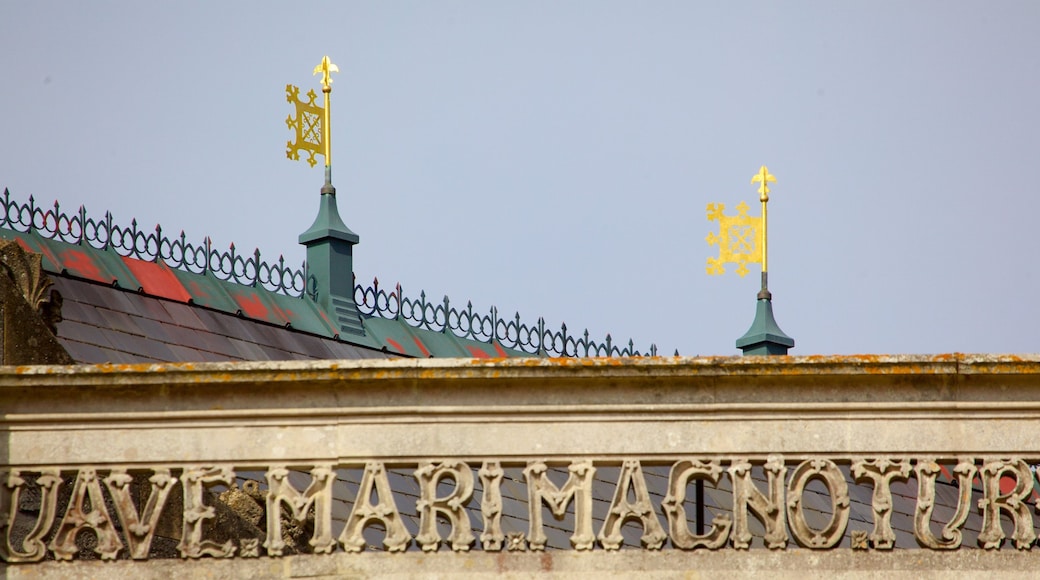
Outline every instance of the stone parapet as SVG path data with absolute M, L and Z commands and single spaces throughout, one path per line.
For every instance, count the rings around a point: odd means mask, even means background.
M 92 574 L 99 564 L 79 561 L 85 556 L 117 561 L 103 564 L 135 576 L 181 575 L 279 577 L 338 575 L 435 575 L 455 572 L 576 575 L 590 573 L 766 572 L 782 578 L 813 569 L 867 578 L 900 571 L 975 573 L 995 569 L 1012 576 L 1023 567 L 1036 539 L 1034 467 L 1040 460 L 1040 356 L 907 356 L 343 361 L 0 368 L 0 518 L 0 552 L 14 574 Z M 249 524 L 218 523 L 226 503 Z M 152 542 L 163 549 L 188 561 L 159 560 Z M 86 530 L 97 536 L 96 548 L 81 545 Z M 58 568 L 47 559 L 72 559 Z

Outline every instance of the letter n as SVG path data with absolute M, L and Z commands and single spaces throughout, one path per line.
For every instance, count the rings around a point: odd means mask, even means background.
M 734 520 L 734 527 L 731 535 L 733 546 L 738 549 L 748 549 L 752 536 L 749 529 L 748 514 L 752 513 L 764 524 L 765 530 L 764 542 L 769 549 L 785 549 L 788 541 L 785 523 L 784 494 L 784 484 L 787 470 L 781 456 L 769 456 L 764 467 L 767 475 L 767 494 L 763 494 L 753 482 L 751 472 L 752 466 L 746 459 L 738 458 L 733 460 L 728 471 L 733 482 Z

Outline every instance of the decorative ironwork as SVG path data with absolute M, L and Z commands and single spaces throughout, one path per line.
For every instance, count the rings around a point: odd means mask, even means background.
M 544 318 L 539 317 L 535 325 L 529 325 L 521 321 L 519 313 L 514 313 L 512 317 L 503 317 L 494 305 L 486 312 L 476 311 L 469 300 L 463 309 L 454 307 L 446 295 L 441 301 L 428 300 L 425 292 L 421 291 L 418 299 L 405 297 L 399 283 L 389 290 L 380 287 L 378 279 L 374 279 L 371 287 L 355 286 L 355 303 L 362 314 L 404 321 L 412 326 L 438 332 L 450 332 L 458 337 L 493 344 L 540 356 L 567 356 L 578 357 L 601 356 L 657 356 L 657 346 L 652 344 L 647 352 L 637 350 L 632 339 L 626 344 L 616 344 L 609 333 L 601 343 L 592 339 L 587 328 L 580 337 L 569 334 L 566 324 L 561 324 L 558 331 L 546 324 Z
M 295 105 L 296 115 L 295 120 L 290 114 L 286 119 L 286 123 L 289 129 L 295 131 L 295 141 L 287 141 L 286 157 L 291 160 L 300 160 L 300 150 L 310 154 L 306 161 L 312 168 L 317 164 L 316 155 L 324 155 L 324 147 L 322 142 L 323 126 L 323 111 L 321 106 L 315 104 L 317 95 L 313 89 L 309 90 L 306 94 L 308 101 L 304 102 L 299 99 L 299 88 L 293 85 L 286 85 L 286 101 Z
M 727 216 L 723 214 L 725 207 L 722 203 L 708 203 L 707 208 L 707 220 L 719 222 L 719 235 L 710 232 L 706 238 L 709 245 L 719 245 L 719 257 L 707 257 L 707 273 L 713 275 L 724 274 L 724 263 L 738 263 L 736 271 L 743 278 L 748 272 L 747 263 L 762 263 L 762 251 L 758 241 L 763 221 L 761 217 L 753 217 L 746 215 L 749 207 L 744 201 L 736 206 L 737 216 Z
M 57 200 L 52 207 L 37 205 L 33 196 L 24 205 L 12 199 L 6 188 L 0 201 L 0 228 L 29 233 L 71 244 L 84 245 L 151 262 L 164 262 L 167 266 L 248 286 L 259 287 L 293 297 L 304 297 L 309 277 L 306 262 L 298 269 L 287 266 L 282 255 L 274 264 L 263 261 L 257 248 L 251 255 L 239 254 L 233 243 L 225 253 L 215 248 L 208 236 L 199 244 L 188 242 L 183 231 L 175 238 L 168 238 L 158 224 L 153 233 L 139 228 L 135 219 L 128 228 L 115 223 L 109 211 L 100 219 L 91 218 L 82 205 L 75 214 L 64 214 Z M 375 279 L 369 288 L 355 283 L 355 301 L 361 314 L 403 321 L 411 326 L 501 346 L 539 356 L 657 356 L 657 346 L 652 344 L 647 352 L 637 350 L 632 340 L 618 345 L 608 333 L 602 342 L 592 339 L 587 329 L 579 336 L 569 334 L 567 326 L 550 327 L 541 316 L 533 326 L 522 322 L 519 313 L 503 318 L 495 306 L 485 313 L 475 310 L 470 301 L 463 309 L 455 308 L 446 296 L 440 301 L 429 301 L 424 291 L 416 298 L 404 297 L 400 283 L 388 291 Z
M 770 190 L 767 184 L 776 182 L 776 178 L 769 172 L 764 164 L 751 180 L 752 184 L 758 183 L 762 213 L 760 217 L 753 217 L 746 215 L 750 207 L 743 201 L 735 208 L 739 213 L 735 216 L 723 215 L 724 205 L 720 203 L 708 203 L 707 208 L 707 220 L 719 222 L 719 235 L 710 232 L 706 239 L 708 245 L 719 245 L 719 254 L 718 258 L 708 257 L 706 270 L 709 275 L 716 275 L 725 273 L 723 263 L 738 263 L 736 272 L 742 277 L 748 273 L 747 263 L 758 263 L 762 265 L 762 288 L 764 292 L 767 288 L 767 206 Z
M 82 205 L 75 214 L 63 213 L 57 200 L 52 207 L 37 205 L 32 195 L 25 205 L 11 199 L 9 190 L 5 189 L 1 203 L 0 227 L 39 235 L 46 238 L 79 245 L 84 245 L 151 262 L 162 261 L 170 267 L 254 287 L 258 287 L 292 296 L 303 296 L 307 276 L 306 264 L 297 270 L 285 263 L 284 257 L 280 255 L 275 263 L 264 262 L 258 249 L 251 254 L 240 254 L 233 243 L 226 252 L 214 248 L 208 235 L 201 243 L 188 242 L 184 232 L 173 238 L 167 237 L 160 226 L 156 225 L 154 232 L 139 228 L 136 220 L 131 220 L 129 228 L 114 223 L 112 214 L 107 211 L 101 219 L 90 217 Z
M 286 124 L 290 130 L 295 130 L 295 142 L 287 141 L 286 157 L 291 160 L 299 160 L 299 152 L 303 150 L 309 154 L 307 162 L 313 168 L 316 164 L 316 155 L 323 155 L 327 169 L 331 165 L 330 102 L 331 85 L 332 81 L 331 73 L 339 73 L 338 66 L 332 63 L 328 56 L 324 56 L 321 62 L 314 68 L 313 75 L 321 74 L 322 91 L 324 95 L 324 107 L 315 104 L 317 95 L 312 88 L 306 93 L 307 103 L 299 99 L 299 87 L 292 85 L 286 85 L 286 101 L 295 106 L 296 116 L 295 120 L 291 115 L 286 118 Z

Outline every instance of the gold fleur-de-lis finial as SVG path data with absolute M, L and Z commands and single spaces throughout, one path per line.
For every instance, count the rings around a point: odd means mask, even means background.
M 315 75 L 322 73 L 322 77 L 321 81 L 323 88 L 323 92 L 331 92 L 331 84 L 332 82 L 331 73 L 338 73 L 339 71 L 338 66 L 332 63 L 328 56 L 324 56 L 320 64 L 315 67 L 313 73 Z
M 768 195 L 770 191 L 768 187 L 767 183 L 776 181 L 775 177 L 769 173 L 767 167 L 763 165 L 757 174 L 752 178 L 751 183 L 762 183 L 757 192 L 760 194 L 760 201 L 764 203 L 769 201 Z

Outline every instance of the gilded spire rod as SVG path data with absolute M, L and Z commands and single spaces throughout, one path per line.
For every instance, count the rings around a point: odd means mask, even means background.
M 776 182 L 776 178 L 770 174 L 766 166 L 763 164 L 757 174 L 752 178 L 751 183 L 759 183 L 761 184 L 758 190 L 762 207 L 762 225 L 760 235 L 760 240 L 762 256 L 762 293 L 768 293 L 768 261 L 767 230 L 768 226 L 767 211 L 767 204 L 769 200 L 769 191 L 768 183 L 772 182 Z
M 326 185 L 331 185 L 331 135 L 330 128 L 331 124 L 330 117 L 331 113 L 330 108 L 330 95 L 332 90 L 331 86 L 332 82 L 331 73 L 335 72 L 339 72 L 338 66 L 332 63 L 327 55 L 323 57 L 320 64 L 316 66 L 313 72 L 314 75 L 321 73 L 322 75 L 321 83 L 324 96 L 324 118 L 322 124 L 322 139 L 324 147 L 325 167 L 325 181 Z

